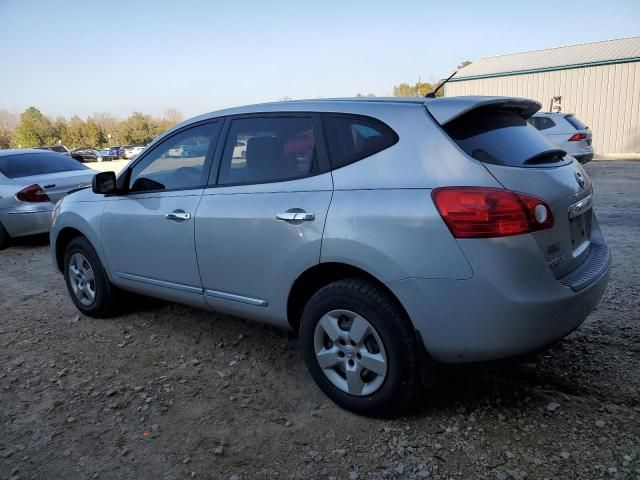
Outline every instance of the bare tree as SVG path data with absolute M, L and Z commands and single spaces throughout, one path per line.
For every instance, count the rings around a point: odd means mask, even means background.
M 163 119 L 168 122 L 166 123 L 175 124 L 179 123 L 183 120 L 183 116 L 181 112 L 175 108 L 171 107 L 165 109 L 163 115 Z

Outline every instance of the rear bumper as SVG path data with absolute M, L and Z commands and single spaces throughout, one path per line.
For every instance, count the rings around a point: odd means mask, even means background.
M 18 237 L 45 233 L 50 230 L 52 213 L 54 206 L 52 203 L 43 203 L 41 204 L 29 204 L 21 205 L 11 209 L 0 211 L 0 221 L 11 237 Z
M 388 286 L 400 300 L 423 339 L 426 350 L 437 361 L 448 363 L 462 363 L 495 360 L 519 355 L 534 351 L 553 343 L 576 329 L 597 306 L 607 285 L 610 267 L 610 258 L 607 245 L 601 245 L 607 252 L 606 261 L 594 273 L 587 285 L 581 283 L 579 291 L 560 283 L 567 278 L 556 279 L 546 264 L 542 262 L 542 268 L 528 268 L 513 276 L 500 275 L 511 267 L 500 264 L 500 260 L 493 259 L 494 268 L 466 280 L 424 279 L 410 279 L 389 283 Z M 515 265 L 516 269 L 523 270 L 522 265 Z
M 579 154 L 575 154 L 573 155 L 576 160 L 581 164 L 585 164 L 591 161 L 594 157 L 594 153 L 592 151 L 591 153 Z

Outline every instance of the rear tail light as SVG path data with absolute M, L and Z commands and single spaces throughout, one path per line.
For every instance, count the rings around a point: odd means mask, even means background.
M 500 189 L 477 187 L 445 187 L 433 189 L 432 197 L 441 216 L 455 238 L 485 238 L 517 235 L 550 228 L 555 224 L 552 213 L 548 205 L 541 199 L 521 193 Z
M 16 199 L 26 202 L 49 202 L 52 200 L 50 198 L 40 186 L 36 184 L 33 184 L 19 191 L 16 195 Z
M 587 135 L 583 133 L 575 133 L 567 140 L 570 141 L 576 141 L 583 140 L 587 138 Z

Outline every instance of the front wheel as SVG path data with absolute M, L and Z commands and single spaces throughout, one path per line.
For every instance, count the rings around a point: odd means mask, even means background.
M 414 331 L 405 313 L 390 294 L 374 283 L 363 279 L 354 278 L 336 281 L 322 288 L 310 299 L 303 313 L 300 330 L 300 336 L 304 358 L 311 375 L 325 394 L 343 408 L 365 415 L 382 416 L 392 415 L 408 405 L 420 386 L 419 361 L 419 352 Z
M 77 237 L 70 242 L 66 250 L 64 261 L 64 277 L 71 298 L 78 309 L 86 315 L 94 317 L 107 317 L 114 312 L 116 289 L 110 282 L 97 254 L 89 242 L 84 237 Z

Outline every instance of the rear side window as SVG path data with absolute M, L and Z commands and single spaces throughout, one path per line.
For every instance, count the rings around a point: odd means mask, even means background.
M 539 130 L 543 130 L 547 129 L 552 128 L 556 125 L 554 121 L 550 118 L 546 117 L 530 117 L 528 120 L 529 123 Z
M 484 163 L 507 166 L 522 166 L 561 161 L 566 153 L 548 140 L 532 126 L 516 111 L 512 109 L 490 106 L 478 108 L 444 125 L 445 132 L 470 156 Z
M 564 118 L 577 130 L 583 130 L 587 128 L 583 123 L 574 116 L 572 115 L 568 115 Z
M 397 143 L 398 135 L 389 127 L 385 124 L 372 118 L 362 117 L 324 116 L 323 119 L 332 168 L 336 169 L 373 155 Z
M 68 171 L 83 170 L 88 168 L 76 160 L 64 155 L 55 153 L 50 153 L 43 151 L 43 153 L 27 153 L 0 157 L 0 173 L 9 178 L 17 178 Z
M 223 185 L 261 183 L 283 181 L 308 176 L 319 171 L 316 152 L 316 138 L 311 117 L 256 117 L 236 119 L 231 123 L 222 159 L 218 184 Z

